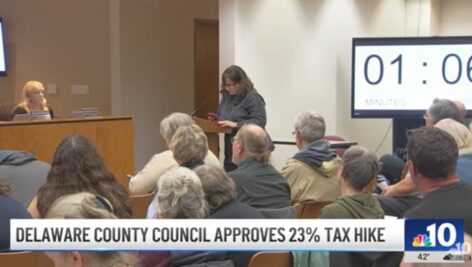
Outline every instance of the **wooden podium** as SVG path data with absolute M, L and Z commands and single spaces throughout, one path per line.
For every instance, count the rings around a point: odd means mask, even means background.
M 56 147 L 61 141 L 65 137 L 72 134 L 79 134 L 88 138 L 96 147 L 104 159 L 106 165 L 116 176 L 120 183 L 128 189 L 128 179 L 126 175 L 134 173 L 134 134 L 132 117 L 97 117 L 95 118 L 64 119 L 41 121 L 18 121 L 4 122 L 0 123 L 0 149 L 4 149 L 26 151 L 35 154 L 38 159 L 45 162 L 51 163 Z
M 206 134 L 207 135 L 209 148 L 218 158 L 219 154 L 219 133 L 231 133 L 232 129 L 228 127 L 220 127 L 214 122 L 207 119 L 205 119 L 199 118 L 194 116 L 193 119 L 198 126 L 201 127 Z

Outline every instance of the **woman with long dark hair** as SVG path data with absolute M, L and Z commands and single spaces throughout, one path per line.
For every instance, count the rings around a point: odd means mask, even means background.
M 60 197 L 71 194 L 82 192 L 89 192 L 107 198 L 115 208 L 114 213 L 118 218 L 132 218 L 132 206 L 131 201 L 124 187 L 118 183 L 114 175 L 107 169 L 102 158 L 96 150 L 93 144 L 85 137 L 78 135 L 71 135 L 62 140 L 56 149 L 51 165 L 51 169 L 48 175 L 46 184 L 39 189 L 37 197 L 37 204 L 34 200 L 29 209 L 34 218 L 39 215 L 43 219 L 53 202 Z
M 232 161 L 232 150 L 231 139 L 244 124 L 255 124 L 263 128 L 266 126 L 266 115 L 265 102 L 261 95 L 255 90 L 253 84 L 243 69 L 237 65 L 232 65 L 225 70 L 222 75 L 222 81 L 221 90 L 222 98 L 218 108 L 217 114 L 220 120 L 216 123 L 222 127 L 228 127 L 233 129 L 232 133 L 225 135 L 225 153 L 224 166 L 226 171 L 234 170 L 237 166 Z

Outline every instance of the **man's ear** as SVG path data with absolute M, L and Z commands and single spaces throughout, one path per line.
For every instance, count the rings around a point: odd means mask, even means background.
M 84 266 L 84 262 L 82 257 L 80 253 L 77 251 L 72 251 L 71 250 L 70 255 L 72 262 L 72 266 L 77 267 L 82 267 Z
M 345 171 L 343 165 L 340 165 L 338 171 L 338 175 L 343 178 L 344 176 L 345 178 Z
M 414 163 L 410 160 L 407 161 L 408 170 L 410 174 L 413 178 L 414 175 L 416 177 L 418 173 L 417 169 L 415 168 Z
M 238 152 L 238 154 L 242 153 L 244 149 L 244 145 L 243 145 L 242 141 L 239 141 L 235 143 L 235 147 L 237 152 Z

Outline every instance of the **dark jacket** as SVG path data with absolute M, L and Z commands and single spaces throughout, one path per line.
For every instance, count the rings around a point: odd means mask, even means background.
M 472 184 L 461 181 L 456 183 L 444 186 L 428 193 L 424 197 L 417 205 L 409 210 L 405 214 L 405 218 L 410 219 L 464 219 L 464 231 L 472 236 Z
M 252 90 L 238 103 L 235 96 L 231 96 L 225 90 L 222 94 L 222 99 L 218 107 L 217 114 L 221 120 L 229 120 L 237 123 L 237 128 L 233 129 L 232 133 L 226 134 L 224 139 L 225 143 L 224 147 L 225 149 L 225 156 L 224 160 L 225 170 L 229 171 L 233 170 L 237 167 L 232 163 L 232 149 L 231 138 L 235 136 L 238 130 L 245 124 L 255 124 L 263 128 L 265 127 L 267 118 L 266 115 L 265 102 L 263 98 L 258 94 L 256 90 Z M 273 149 L 272 144 L 271 147 Z
M 208 218 L 213 219 L 256 219 L 265 218 L 257 210 L 247 204 L 243 203 L 236 199 L 235 199 L 230 202 L 224 205 L 217 210 L 212 213 Z
M 258 211 L 250 206 L 240 202 L 240 201 L 236 199 L 224 205 L 214 212 L 208 217 L 211 219 L 262 219 L 263 217 Z M 251 258 L 256 252 L 226 252 L 226 258 L 232 260 L 235 267 L 247 267 Z
M 14 219 L 14 218 L 18 219 L 31 218 L 30 214 L 28 212 L 25 207 L 24 207 L 18 202 L 14 200 L 4 196 L 0 196 L 0 252 L 4 252 L 9 250 L 10 244 L 10 219 Z
M 237 169 L 229 173 L 229 176 L 232 177 L 236 185 L 237 197 L 240 201 L 249 205 L 257 209 L 267 209 L 284 208 L 290 206 L 290 187 L 282 175 L 274 168 L 271 165 L 262 163 L 253 158 L 250 158 L 243 161 Z
M 12 121 L 16 114 L 29 114 L 29 113 L 25 108 L 18 106 L 12 111 L 11 117 Z M 54 117 L 54 113 L 53 111 L 49 106 L 48 109 L 51 119 L 55 118 Z

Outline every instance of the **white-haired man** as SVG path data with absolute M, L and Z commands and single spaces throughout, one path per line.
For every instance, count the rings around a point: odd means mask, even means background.
M 296 145 L 299 150 L 285 165 L 282 169 L 282 174 L 287 180 L 291 188 L 291 200 L 292 204 L 309 200 L 324 201 L 333 201 L 341 194 L 338 170 L 340 165 L 340 159 L 334 151 L 330 150 L 328 141 L 324 139 L 326 128 L 324 118 L 319 114 L 313 111 L 306 111 L 297 115 L 295 119 L 295 135 Z

